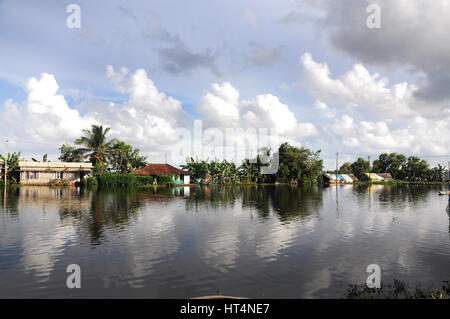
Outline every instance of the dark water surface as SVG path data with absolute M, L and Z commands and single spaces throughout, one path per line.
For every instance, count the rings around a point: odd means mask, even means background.
M 297 188 L 273 186 L 167 188 L 135 190 L 82 190 L 73 188 L 23 187 L 9 192 L 6 203 L 0 198 L 0 297 L 47 298 L 87 297 L 183 298 L 215 294 L 219 291 L 227 295 L 268 298 L 313 298 L 342 297 L 350 283 L 364 283 L 367 277 L 366 266 L 375 263 L 381 266 L 382 280 L 402 279 L 412 283 L 433 284 L 439 286 L 442 280 L 450 279 L 450 250 L 449 217 L 446 212 L 448 196 L 437 196 L 440 186 L 347 186 L 335 188 Z M 77 263 L 81 268 L 81 289 L 68 289 L 66 285 L 66 266 Z

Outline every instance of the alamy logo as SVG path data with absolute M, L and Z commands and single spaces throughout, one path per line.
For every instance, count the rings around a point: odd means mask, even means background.
M 66 12 L 71 14 L 67 17 L 66 24 L 69 29 L 74 29 L 74 28 L 78 29 L 81 28 L 81 9 L 79 5 L 77 4 L 71 4 L 67 6 Z
M 366 26 L 370 29 L 380 29 L 381 27 L 381 9 L 379 5 L 375 4 L 371 4 L 366 8 L 366 12 L 370 14 L 369 15 L 366 20 Z
M 366 281 L 367 287 L 370 288 L 380 288 L 381 286 L 381 270 L 379 265 L 375 264 L 370 264 L 369 266 L 368 264 L 366 271 L 367 273 L 371 273 L 368 277 Z
M 66 271 L 68 273 L 72 273 L 67 277 L 66 284 L 69 289 L 77 288 L 81 288 L 81 270 L 79 265 L 75 264 L 71 264 L 67 266 Z

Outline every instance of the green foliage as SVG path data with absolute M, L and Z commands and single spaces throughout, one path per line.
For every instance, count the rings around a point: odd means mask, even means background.
M 419 159 L 419 158 L 414 156 L 410 156 L 405 164 L 402 168 L 402 172 L 403 176 L 401 176 L 409 181 L 419 181 L 426 180 L 428 174 L 429 168 L 429 164 L 424 160 Z
M 136 185 L 140 186 L 151 185 L 153 184 L 154 180 L 152 176 L 142 176 L 136 175 Z
M 106 135 L 110 130 L 110 128 L 104 128 L 100 125 L 92 125 L 92 130 L 83 129 L 84 136 L 76 140 L 75 139 L 75 144 L 81 146 L 78 149 L 79 152 L 83 154 L 83 158 L 88 158 L 94 166 L 98 164 L 103 164 L 107 162 L 112 158 L 113 150 L 113 146 L 116 142 L 116 140 L 107 141 Z
M 256 183 L 272 182 L 276 177 L 272 175 L 262 174 L 262 168 L 268 165 L 271 158 L 270 149 L 262 148 L 256 158 L 250 159 L 244 159 L 238 168 L 235 163 L 225 161 L 220 161 L 216 160 L 212 161 L 204 160 L 200 161 L 192 158 L 187 158 L 186 163 L 182 168 L 189 171 L 193 179 L 203 179 L 206 174 L 210 174 L 214 182 L 219 183 Z M 278 157 L 280 162 L 278 174 L 285 182 L 298 183 L 315 183 L 322 172 L 323 167 L 323 163 L 320 157 L 320 151 L 314 152 L 306 148 L 297 148 L 285 143 L 280 146 L 278 152 L 272 158 Z
M 127 186 L 132 186 L 137 184 L 137 179 L 135 175 L 128 174 L 110 173 L 105 173 L 103 174 L 97 178 L 98 180 L 98 184 L 105 187 Z
M 238 182 L 240 179 L 240 173 L 235 163 L 229 162 L 225 160 L 221 161 L 216 160 L 212 161 L 205 160 L 199 161 L 200 160 L 195 160 L 191 157 L 186 159 L 186 164 L 180 166 L 184 169 L 190 172 L 192 179 L 203 179 L 206 174 L 210 174 L 212 178 L 215 182 L 224 183 L 229 183 Z
M 339 169 L 339 173 L 342 174 L 351 174 L 352 172 L 351 167 L 351 163 L 349 162 L 345 162 Z M 335 173 L 334 171 L 333 173 Z
M 386 153 L 382 153 L 377 160 L 374 161 L 373 166 L 373 172 L 386 173 L 390 173 L 394 179 L 402 178 L 402 167 L 406 162 L 406 157 L 402 154 L 392 153 L 388 154 Z
M 345 298 L 350 299 L 450 299 L 450 285 L 448 281 L 444 281 L 441 289 L 436 289 L 424 287 L 418 284 L 415 288 L 411 288 L 403 281 L 394 279 L 393 284 L 382 284 L 380 288 L 368 288 L 366 284 L 360 285 L 349 285 Z
M 131 145 L 119 140 L 116 140 L 112 147 L 111 154 L 110 164 L 112 170 L 118 173 L 129 173 L 135 170 L 143 168 L 147 165 L 146 161 L 147 157 L 139 155 L 139 149 L 133 149 Z
M 292 146 L 288 143 L 283 143 L 279 148 L 278 152 L 279 154 L 279 167 L 278 174 L 284 182 L 307 184 L 308 183 L 315 183 L 322 173 L 323 167 L 323 162 L 320 158 L 321 150 L 314 152 L 307 148 L 303 147 L 299 148 Z
M 369 161 L 359 157 L 355 162 L 350 165 L 351 172 L 358 178 L 365 173 L 370 171 L 370 165 Z
M 67 144 L 63 144 L 59 149 L 60 151 L 60 156 L 57 158 L 62 162 L 81 162 L 83 158 L 83 155 L 81 151 L 75 147 Z
M 155 178 L 157 178 L 157 182 L 159 185 L 163 185 L 172 184 L 173 179 L 172 175 L 160 175 Z
M 95 177 L 99 177 L 103 175 L 103 174 L 107 172 L 107 169 L 106 164 L 102 163 L 97 163 L 93 168 L 93 174 Z
M 84 187 L 90 187 L 94 186 L 98 184 L 97 182 L 97 178 L 96 178 L 92 176 L 88 176 L 84 178 L 82 182 Z
M 21 152 L 16 153 L 16 152 L 12 153 L 8 153 L 6 160 L 6 162 L 8 166 L 8 174 L 7 179 L 8 179 L 7 183 L 18 183 L 19 181 L 20 176 L 19 165 L 19 160 L 21 153 Z M 1 155 L 0 156 L 0 164 L 2 167 L 2 174 L 4 171 L 5 159 L 6 158 Z
M 405 155 L 396 153 L 381 153 L 378 159 L 374 160 L 372 169 L 370 169 L 370 163 L 362 158 L 358 158 L 355 162 L 350 165 L 351 172 L 359 178 L 362 174 L 370 171 L 374 173 L 390 173 L 394 180 L 400 181 L 419 182 L 444 182 L 448 173 L 445 167 L 439 164 L 436 167 L 430 168 L 427 161 L 414 156 L 406 157 Z M 344 167 L 347 163 L 340 168 L 340 173 L 346 174 Z
M 53 179 L 49 181 L 49 185 L 55 185 L 64 186 L 68 186 L 69 184 L 68 180 L 66 179 Z
M 205 161 L 206 160 L 199 161 L 198 159 L 194 160 L 191 156 L 186 159 L 186 164 L 182 165 L 181 164 L 181 168 L 190 172 L 192 178 L 196 179 L 201 178 L 203 178 L 208 172 L 209 174 L 209 164 L 207 160 Z

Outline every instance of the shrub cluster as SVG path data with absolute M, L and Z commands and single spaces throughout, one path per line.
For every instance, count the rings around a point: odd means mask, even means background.
M 172 184 L 173 183 L 173 179 L 172 175 L 159 175 L 161 176 L 157 176 L 157 183 L 160 185 Z

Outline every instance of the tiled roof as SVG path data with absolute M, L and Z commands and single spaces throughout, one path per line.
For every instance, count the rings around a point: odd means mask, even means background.
M 180 169 L 174 167 L 168 164 L 150 164 L 145 167 L 139 170 L 132 172 L 132 174 L 137 175 L 189 175 L 189 173 Z

